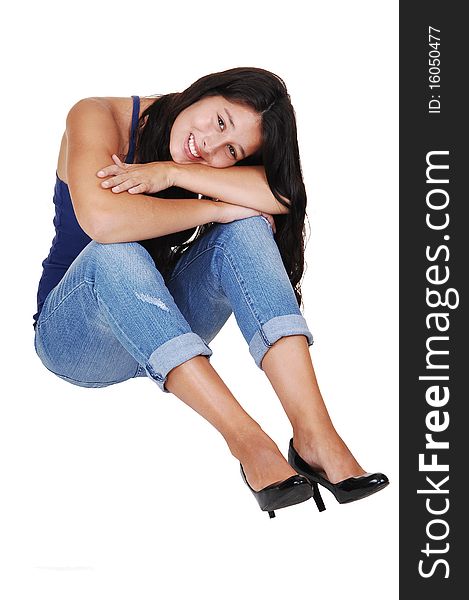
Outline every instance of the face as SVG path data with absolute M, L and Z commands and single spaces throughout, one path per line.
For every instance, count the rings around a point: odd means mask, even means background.
M 212 96 L 203 98 L 181 112 L 174 122 L 170 135 L 170 153 L 174 162 L 181 164 L 203 164 L 218 168 L 230 167 L 242 159 L 255 153 L 261 146 L 262 141 L 261 130 L 261 117 L 251 108 L 225 99 L 221 96 Z

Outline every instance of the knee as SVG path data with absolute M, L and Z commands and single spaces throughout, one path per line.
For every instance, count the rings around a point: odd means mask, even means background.
M 136 264 L 147 265 L 154 268 L 154 262 L 147 250 L 137 242 L 126 242 L 105 244 L 92 240 L 89 244 L 86 249 L 92 262 L 97 266 L 103 267 L 110 266 L 114 268 L 125 269 L 131 265 L 134 269 Z
M 224 224 L 220 224 L 220 236 L 226 242 L 244 246 L 249 245 L 259 246 L 262 241 L 269 237 L 273 239 L 273 231 L 271 226 L 267 219 L 261 215 L 257 215 L 252 217 L 237 220 Z

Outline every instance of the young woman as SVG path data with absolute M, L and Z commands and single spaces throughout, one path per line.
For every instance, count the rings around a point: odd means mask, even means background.
M 361 499 L 385 487 L 389 481 L 382 473 L 365 473 L 334 428 L 319 391 L 309 351 L 314 339 L 300 310 L 302 301 L 300 283 L 304 268 L 304 229 L 306 195 L 301 172 L 294 112 L 285 84 L 278 76 L 259 68 L 236 68 L 202 77 L 183 92 L 156 97 L 86 98 L 70 109 L 58 159 L 54 200 L 56 233 L 39 283 L 37 312 L 34 317 L 36 351 L 45 367 L 64 380 L 83 387 L 102 387 L 137 377 L 150 377 L 164 393 L 173 393 L 211 423 L 222 434 L 233 456 L 239 460 L 241 475 L 263 509 L 276 516 L 273 510 L 315 498 L 319 510 L 324 510 L 317 483 L 331 490 L 340 503 Z M 233 312 L 256 365 L 267 375 L 293 427 L 287 460 L 259 424 L 246 413 L 211 365 L 209 344 Z

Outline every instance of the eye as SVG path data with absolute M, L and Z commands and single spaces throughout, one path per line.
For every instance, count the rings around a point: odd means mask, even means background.
M 228 148 L 231 155 L 235 160 L 237 156 L 235 148 L 231 145 L 228 145 Z M 221 115 L 217 115 L 219 125 L 221 130 L 224 131 L 225 129 L 225 125 L 224 120 L 219 116 Z

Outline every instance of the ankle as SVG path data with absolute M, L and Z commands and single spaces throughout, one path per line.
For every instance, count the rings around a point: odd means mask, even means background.
M 251 432 L 246 435 L 238 437 L 235 444 L 232 443 L 232 452 L 242 465 L 249 484 L 256 492 L 269 485 L 283 481 L 297 473 L 289 464 L 280 451 L 277 445 L 260 427 L 257 431 Z
M 340 438 L 337 432 L 331 423 L 326 422 L 318 427 L 312 428 L 303 425 L 293 426 L 293 443 L 295 448 L 300 447 L 312 450 L 317 449 L 325 445 L 333 444 L 339 442 Z
M 230 450 L 231 454 L 241 462 L 243 462 L 244 457 L 251 454 L 262 445 L 266 443 L 266 438 L 270 439 L 261 428 L 259 425 L 252 425 L 254 426 L 243 429 L 239 429 L 224 438 Z
M 313 468 L 325 474 L 326 478 L 332 483 L 336 483 L 350 476 L 362 476 L 365 472 L 355 458 L 343 440 L 334 429 L 333 431 L 316 437 L 303 431 L 296 436 L 296 431 L 293 438 L 293 446 L 300 456 Z

